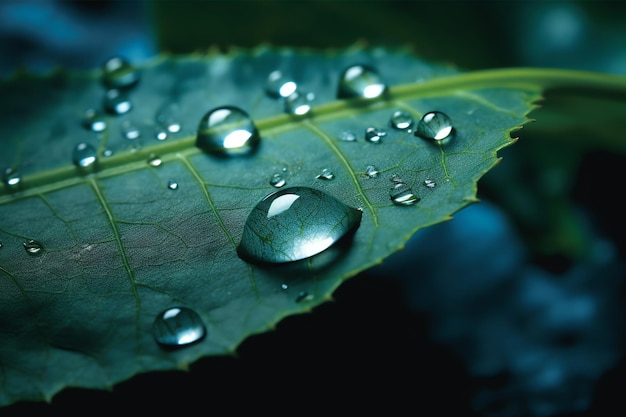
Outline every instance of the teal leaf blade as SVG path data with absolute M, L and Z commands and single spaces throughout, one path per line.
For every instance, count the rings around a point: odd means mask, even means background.
M 530 82 L 504 88 L 474 81 L 453 69 L 425 63 L 407 52 L 356 48 L 331 54 L 262 48 L 228 55 L 161 57 L 141 68 L 141 81 L 129 94 L 134 108 L 124 115 L 103 114 L 108 128 L 99 134 L 84 128 L 85 109 L 101 110 L 104 90 L 97 74 L 56 73 L 46 77 L 17 76 L 0 85 L 4 98 L 1 116 L 8 133 L 2 144 L 0 167 L 21 173 L 21 181 L 15 186 L 3 184 L 0 193 L 0 383 L 0 406 L 23 400 L 47 400 L 66 386 L 106 389 L 140 372 L 184 368 L 202 356 L 233 354 L 240 343 L 251 335 L 267 331 L 286 316 L 310 311 L 315 306 L 332 299 L 332 292 L 344 281 L 398 251 L 417 230 L 450 219 L 453 213 L 476 201 L 477 180 L 498 162 L 497 151 L 515 142 L 510 133 L 524 125 L 541 91 L 539 84 Z M 279 173 L 288 185 L 318 189 L 363 213 L 352 239 L 303 261 L 274 265 L 257 265 L 236 256 L 246 219 L 257 203 L 276 190 L 269 181 Z M 262 142 L 254 155 L 231 158 L 216 157 L 195 147 L 195 129 L 206 111 L 222 105 L 236 105 L 250 114 L 259 131 Z M 153 322 L 162 311 L 181 305 L 198 313 L 207 333 L 202 340 L 179 349 L 164 349 L 154 341 Z M 387 98 L 336 100 L 337 80 L 342 69 L 358 62 L 376 67 L 391 88 Z M 293 75 L 301 89 L 315 93 L 312 111 L 304 116 L 285 115 L 283 102 L 267 96 L 264 90 L 268 74 L 277 69 Z M 442 145 L 415 136 L 412 131 L 394 129 L 388 124 L 394 111 L 406 111 L 416 124 L 423 115 L 436 109 L 450 116 L 455 131 L 450 141 Z M 72 151 L 79 142 L 91 143 L 98 151 L 97 167 L 86 171 L 72 165 Z M 156 139 L 160 113 L 171 104 L 177 105 L 174 117 L 183 128 L 163 140 Z M 408 206 L 394 204 L 389 191 L 401 182 L 420 200 Z M 380 143 L 364 140 L 369 128 L 382 132 Z M 24 244 L 32 239 L 43 246 L 36 254 L 26 252 Z M 127 138 L 130 127 L 138 129 L 139 137 Z M 341 140 L 345 132 L 353 133 L 356 141 Z M 333 178 L 321 177 L 325 169 Z

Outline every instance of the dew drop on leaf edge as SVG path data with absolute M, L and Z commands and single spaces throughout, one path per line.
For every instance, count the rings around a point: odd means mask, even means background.
M 173 307 L 163 311 L 154 319 L 152 332 L 155 340 L 159 345 L 168 348 L 182 347 L 199 341 L 206 335 L 206 330 L 201 318 L 194 310 L 186 307 Z
M 243 110 L 234 106 L 220 106 L 209 111 L 200 119 L 195 143 L 197 147 L 209 153 L 221 156 L 233 156 L 246 155 L 255 151 L 259 144 L 260 138 L 257 128 L 247 113 Z
M 302 260 L 321 253 L 358 228 L 362 217 L 362 211 L 351 207 L 323 191 L 307 187 L 298 186 L 282 189 L 270 194 L 260 201 L 251 211 L 244 226 L 240 243 L 237 248 L 238 255 L 243 259 L 251 262 L 274 263 L 282 263 Z

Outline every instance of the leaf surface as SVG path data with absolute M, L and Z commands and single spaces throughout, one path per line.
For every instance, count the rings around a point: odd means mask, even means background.
M 537 83 L 522 82 L 503 88 L 480 82 L 452 68 L 425 63 L 406 51 L 356 47 L 334 53 L 263 48 L 226 55 L 163 56 L 139 68 L 141 81 L 128 93 L 134 108 L 124 115 L 103 114 L 108 128 L 99 134 L 84 128 L 85 109 L 101 111 L 105 91 L 98 72 L 77 75 L 62 71 L 41 78 L 20 74 L 0 84 L 0 117 L 5 131 L 0 156 L 0 167 L 20 174 L 20 183 L 0 189 L 0 406 L 23 400 L 48 400 L 65 386 L 107 388 L 136 374 L 152 370 L 183 369 L 202 356 L 232 354 L 245 337 L 269 330 L 285 316 L 305 312 L 330 299 L 340 283 L 398 251 L 417 230 L 450 219 L 452 214 L 476 200 L 476 181 L 497 163 L 497 151 L 513 142 L 510 133 L 523 125 L 541 90 Z M 362 213 L 358 226 L 349 240 L 302 261 L 273 264 L 248 263 L 236 254 L 246 220 L 257 203 L 276 190 L 269 182 L 276 173 L 282 175 L 288 186 L 318 189 Z M 223 105 L 237 106 L 251 116 L 261 136 L 260 147 L 252 156 L 225 158 L 206 153 L 195 146 L 197 123 L 207 111 Z M 153 328 L 156 317 L 170 307 L 186 307 L 196 312 L 207 332 L 202 340 L 179 349 L 165 349 L 155 342 Z M 377 69 L 389 87 L 389 94 L 381 99 L 337 99 L 339 73 L 352 64 L 367 64 Z M 443 145 L 415 136 L 412 130 L 391 128 L 390 117 L 397 109 L 408 113 L 415 123 L 433 109 L 449 115 L 455 130 L 452 139 Z M 266 95 L 267 76 L 276 69 L 295 79 L 301 91 L 315 93 L 311 112 L 301 117 L 285 113 L 283 101 Z M 72 151 L 80 141 L 94 145 L 99 159 L 94 170 L 81 169 L 72 163 Z M 420 200 L 404 207 L 392 203 L 389 190 L 402 181 Z M 155 137 L 164 108 L 182 127 L 181 132 L 170 132 L 164 141 Z M 385 133 L 378 143 L 364 140 L 369 127 Z M 30 239 L 43 248 L 35 254 L 25 250 Z M 302 219 L 303 228 L 320 220 L 313 215 Z M 354 133 L 356 141 L 341 140 L 345 132 Z M 125 137 L 136 127 L 140 137 Z M 379 174 L 366 174 L 371 165 Z M 333 178 L 320 176 L 326 168 Z M 410 271 L 418 280 L 420 271 Z

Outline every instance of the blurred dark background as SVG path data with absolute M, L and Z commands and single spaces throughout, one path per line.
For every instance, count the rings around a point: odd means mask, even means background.
M 625 236 L 619 203 L 624 155 L 618 151 L 592 148 L 567 165 L 569 149 L 535 132 L 523 134 L 519 143 L 501 152 L 506 158 L 479 183 L 480 203 L 463 210 L 452 221 L 420 231 L 401 253 L 339 287 L 334 301 L 318 307 L 313 313 L 286 318 L 273 332 L 251 337 L 240 346 L 237 358 L 204 358 L 191 366 L 190 372 L 149 373 L 118 384 L 109 392 L 73 388 L 62 391 L 49 403 L 20 403 L 0 410 L 2 416 L 37 415 L 266 415 L 305 416 L 392 415 L 533 417 L 546 416 L 570 417 L 623 415 L 626 410 L 621 394 L 626 375 L 624 318 Z M 76 70 L 95 70 L 111 55 L 122 55 L 138 65 L 162 51 L 172 53 L 202 52 L 214 48 L 226 52 L 233 47 L 254 47 L 260 44 L 312 48 L 344 48 L 361 42 L 367 45 L 408 46 L 423 59 L 453 64 L 468 70 L 513 66 L 558 67 L 626 75 L 626 1 L 360 1 L 356 0 L 160 1 L 111 1 L 0 0 L 0 76 L 7 77 L 20 67 L 43 74 L 61 66 Z M 515 190 L 515 195 L 501 193 L 506 188 Z

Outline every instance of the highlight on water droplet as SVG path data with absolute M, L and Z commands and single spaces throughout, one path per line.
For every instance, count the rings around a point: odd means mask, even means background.
M 365 132 L 365 140 L 372 143 L 382 143 L 382 139 L 387 133 L 374 127 L 368 127 Z
M 389 124 L 393 128 L 399 130 L 408 130 L 413 126 L 414 122 L 412 116 L 407 112 L 400 110 L 396 110 L 391 116 Z
M 8 187 L 13 189 L 18 187 L 17 186 L 21 183 L 21 175 L 17 171 L 12 168 L 6 168 L 4 171 L 2 179 L 4 184 Z
M 112 57 L 105 62 L 103 66 L 103 70 L 102 81 L 107 88 L 116 89 L 129 89 L 134 87 L 138 83 L 140 78 L 138 70 L 122 57 L 116 56 L 117 57 Z
M 97 161 L 97 155 L 96 150 L 94 146 L 88 143 L 83 142 L 76 145 L 73 151 L 72 156 L 72 160 L 75 165 L 80 168 L 88 168 L 93 166 Z
M 106 91 L 103 102 L 104 109 L 109 113 L 115 115 L 119 115 L 127 113 L 132 109 L 132 103 L 128 95 L 120 90 L 116 89 L 112 89 L 107 91 Z
M 121 128 L 122 136 L 129 140 L 133 140 L 137 139 L 141 137 L 141 131 L 139 127 L 134 123 L 130 120 L 124 120 L 121 124 Z
M 321 253 L 355 231 L 361 223 L 362 211 L 345 204 L 336 198 L 320 190 L 301 186 L 281 189 L 267 196 L 254 207 L 245 223 L 240 243 L 237 248 L 238 255 L 244 260 L 265 263 L 282 263 L 302 260 Z
M 37 256 L 42 254 L 43 252 L 43 245 L 38 241 L 31 239 L 23 243 L 24 248 L 27 253 L 32 256 Z
M 285 112 L 291 114 L 301 116 L 308 114 L 312 108 L 312 103 L 315 97 L 313 93 L 310 92 L 306 93 L 296 91 L 284 99 L 284 106 Z
M 295 93 L 297 89 L 297 85 L 295 81 L 281 72 L 280 70 L 275 70 L 270 73 L 268 77 L 266 85 L 265 90 L 268 95 L 273 98 L 286 98 Z
M 387 91 L 387 86 L 378 72 L 374 67 L 364 64 L 358 64 L 347 67 L 341 74 L 339 80 L 337 97 L 341 99 L 348 98 L 361 98 L 372 99 L 382 97 Z
M 238 107 L 232 106 L 221 106 L 213 109 L 206 113 L 200 121 L 197 132 L 196 143 L 197 147 L 207 152 L 218 155 L 225 156 L 234 156 L 251 154 L 255 151 L 260 142 L 260 138 L 257 128 L 247 113 Z
M 390 191 L 390 198 L 394 204 L 402 206 L 407 206 L 412 205 L 419 201 L 419 199 L 413 192 L 410 186 L 403 182 L 396 182 Z
M 161 158 L 158 155 L 154 154 L 150 154 L 148 158 L 148 164 L 153 167 L 157 167 L 161 166 L 163 162 Z
M 173 103 L 169 103 L 161 107 L 158 111 L 155 117 L 157 123 L 167 135 L 167 133 L 179 133 L 182 129 L 181 114 L 180 106 L 175 102 Z M 160 139 L 157 135 L 157 139 L 162 140 L 166 138 Z
M 443 143 L 453 135 L 454 129 L 451 120 L 445 113 L 438 111 L 432 111 L 425 114 L 424 115 L 418 124 L 414 134 L 425 139 L 435 141 L 439 143 Z
M 300 291 L 297 296 L 295 301 L 298 303 L 305 301 L 312 301 L 314 297 L 312 295 L 305 291 Z
M 87 129 L 96 133 L 100 133 L 106 130 L 107 126 L 106 120 L 97 110 L 93 109 L 86 109 L 83 120 L 83 126 Z
M 201 318 L 195 311 L 189 308 L 180 306 L 182 307 L 172 307 L 158 314 L 153 324 L 153 336 L 157 343 L 163 347 L 168 348 L 174 348 L 181 347 L 195 343 L 204 338 L 206 330 Z
M 176 181 L 172 180 L 169 180 L 167 184 L 167 188 L 171 190 L 177 190 L 179 186 L 179 185 Z
M 321 173 L 316 176 L 317 179 L 326 180 L 331 180 L 335 178 L 334 174 L 332 173 L 330 169 L 326 168 L 324 168 L 321 172 Z
M 280 188 L 286 185 L 286 181 L 281 173 L 275 173 L 270 179 L 270 185 L 271 185 L 276 188 Z

